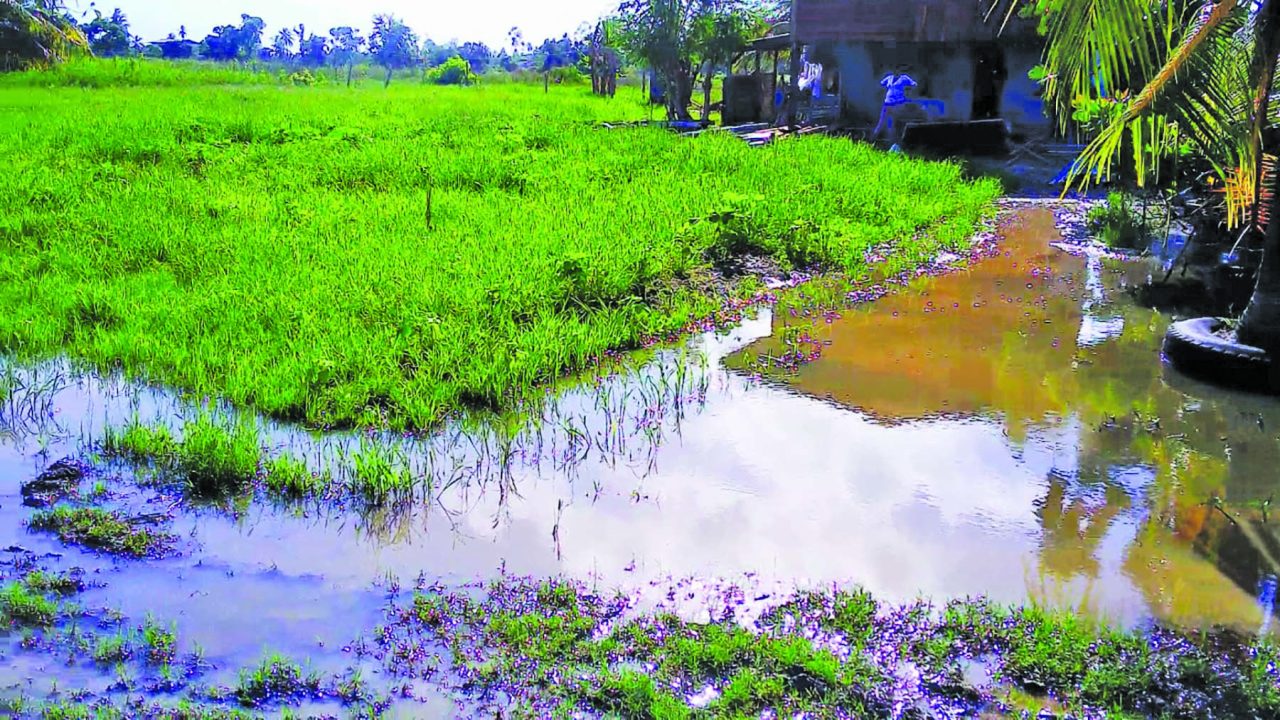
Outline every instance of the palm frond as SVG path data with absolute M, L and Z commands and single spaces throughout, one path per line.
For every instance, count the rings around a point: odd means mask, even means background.
M 1199 15 L 1162 66 L 1135 97 L 1117 100 L 1109 105 L 1105 123 L 1096 137 L 1087 145 L 1068 179 L 1068 186 L 1087 186 L 1094 175 L 1108 181 L 1113 166 L 1120 161 L 1126 147 L 1130 150 L 1139 186 L 1150 176 L 1158 173 L 1160 158 L 1170 155 L 1174 145 L 1188 141 L 1210 165 L 1224 188 L 1230 223 L 1238 222 L 1253 203 L 1258 156 L 1250 139 L 1249 50 L 1239 31 L 1247 20 L 1247 12 L 1234 0 L 1222 0 Z
M 1179 5 L 1158 0 L 991 0 L 989 13 L 1004 8 L 1005 23 L 1021 8 L 1035 9 L 1046 39 L 1045 64 L 1051 71 L 1045 81 L 1045 97 L 1062 130 L 1066 130 L 1076 105 L 1084 98 L 1113 97 L 1137 90 L 1158 70 L 1163 60 L 1180 39 L 1172 29 L 1185 19 Z

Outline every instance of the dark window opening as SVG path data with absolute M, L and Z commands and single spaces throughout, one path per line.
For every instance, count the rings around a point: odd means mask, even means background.
M 1000 117 L 1002 96 L 1007 76 L 1007 70 L 1003 48 L 993 43 L 983 43 L 974 46 L 973 51 L 974 80 L 972 114 L 972 120 L 994 119 Z

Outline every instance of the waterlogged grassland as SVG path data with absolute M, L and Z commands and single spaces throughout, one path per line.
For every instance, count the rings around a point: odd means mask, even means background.
M 596 122 L 640 116 L 636 105 L 592 98 L 580 89 L 517 86 L 450 88 L 393 85 L 391 89 L 231 87 L 64 89 L 0 87 L 0 151 L 8 164 L 0 179 L 0 348 L 26 358 L 65 354 L 103 370 L 113 370 L 317 426 L 372 425 L 425 429 L 461 407 L 504 407 L 549 381 L 609 353 L 676 330 L 720 307 L 726 287 L 713 279 L 712 266 L 749 253 L 766 255 L 784 267 L 822 267 L 858 275 L 870 247 L 892 245 L 900 264 L 919 262 L 940 248 L 962 245 L 998 190 L 993 183 L 965 184 L 957 168 L 884 155 L 845 141 L 815 137 L 760 150 L 716 134 L 689 140 L 654 129 L 603 131 Z
M 21 652 L 50 654 L 68 663 L 116 673 L 116 682 L 105 691 L 64 691 L 46 699 L 24 696 L 0 698 L 0 707 L 20 717 L 185 717 L 309 716 L 298 707 L 314 701 L 343 708 L 346 717 L 382 717 L 394 702 L 408 716 L 416 716 L 414 701 L 451 696 L 460 717 L 617 718 L 621 719 L 804 717 L 820 718 L 1029 717 L 1142 718 L 1280 718 L 1277 647 L 1271 637 L 1249 640 L 1229 634 L 1187 635 L 1159 628 L 1121 630 L 1061 612 L 1000 606 L 979 600 L 890 606 L 859 590 L 800 593 L 788 598 L 755 598 L 727 585 L 697 621 L 669 611 L 689 589 L 672 586 L 667 601 L 604 593 L 564 581 L 503 577 L 483 586 L 459 588 L 421 584 L 409 591 L 391 586 L 383 622 L 345 648 L 346 670 L 325 671 L 273 651 L 216 681 L 200 647 L 179 636 L 175 626 L 149 616 L 134 625 L 123 618 L 94 624 L 73 599 L 86 588 L 79 572 L 28 570 L 12 574 L 0 588 L 0 622 L 22 635 Z
M 599 593 L 567 582 L 501 579 L 481 588 L 420 587 L 410 599 L 394 603 L 372 642 L 356 649 L 380 658 L 392 673 L 408 678 L 429 677 L 475 699 L 507 698 L 514 717 L 705 718 L 808 717 L 819 718 L 1048 717 L 1036 712 L 1047 705 L 1068 708 L 1077 717 L 1135 718 L 1139 717 L 1272 718 L 1280 716 L 1276 647 L 1269 638 L 1249 643 L 1222 637 L 1189 637 L 1161 629 L 1124 631 L 1072 615 L 1033 607 L 1009 608 L 978 600 L 952 602 L 941 608 L 920 604 L 891 608 L 861 590 L 803 593 L 768 607 L 731 588 L 721 606 L 709 607 L 710 621 L 690 622 L 661 608 L 637 612 L 634 598 Z M 668 599 L 674 603 L 685 590 L 673 588 Z

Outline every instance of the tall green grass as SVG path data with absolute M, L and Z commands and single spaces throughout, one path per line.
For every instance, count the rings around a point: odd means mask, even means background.
M 962 243 L 999 190 L 993 182 L 965 183 L 958 167 L 890 156 L 844 140 L 809 137 L 758 150 L 716 133 L 689 140 L 657 130 L 601 130 L 595 123 L 643 114 L 639 105 L 591 97 L 586 89 L 497 86 L 450 88 L 393 85 L 389 91 L 336 88 L 120 88 L 96 90 L 0 88 L 0 153 L 8 164 L 0 179 L 0 348 L 30 358 L 66 353 L 80 360 L 316 426 L 428 427 L 459 407 L 499 407 L 611 350 L 634 347 L 645 337 L 675 331 L 720 305 L 707 270 L 726 255 L 759 251 L 786 263 L 860 273 L 867 248 L 892 242 L 909 258 Z
M 102 88 L 113 87 L 186 87 L 202 85 L 280 85 L 291 84 L 289 70 L 256 63 L 217 63 L 193 60 L 172 61 L 144 58 L 73 58 L 50 68 L 11 73 L 0 73 L 0 87 L 26 86 L 43 88 L 58 87 Z

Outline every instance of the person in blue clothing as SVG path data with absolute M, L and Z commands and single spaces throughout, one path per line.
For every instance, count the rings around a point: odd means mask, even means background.
M 885 76 L 880 82 L 886 93 L 878 124 L 873 131 L 871 137 L 872 141 L 878 140 L 885 130 L 890 130 L 896 142 L 901 131 L 899 120 L 903 109 L 907 107 L 913 102 L 906 94 L 907 89 L 917 86 L 917 82 L 907 74 L 905 67 L 899 66 L 895 71 Z

